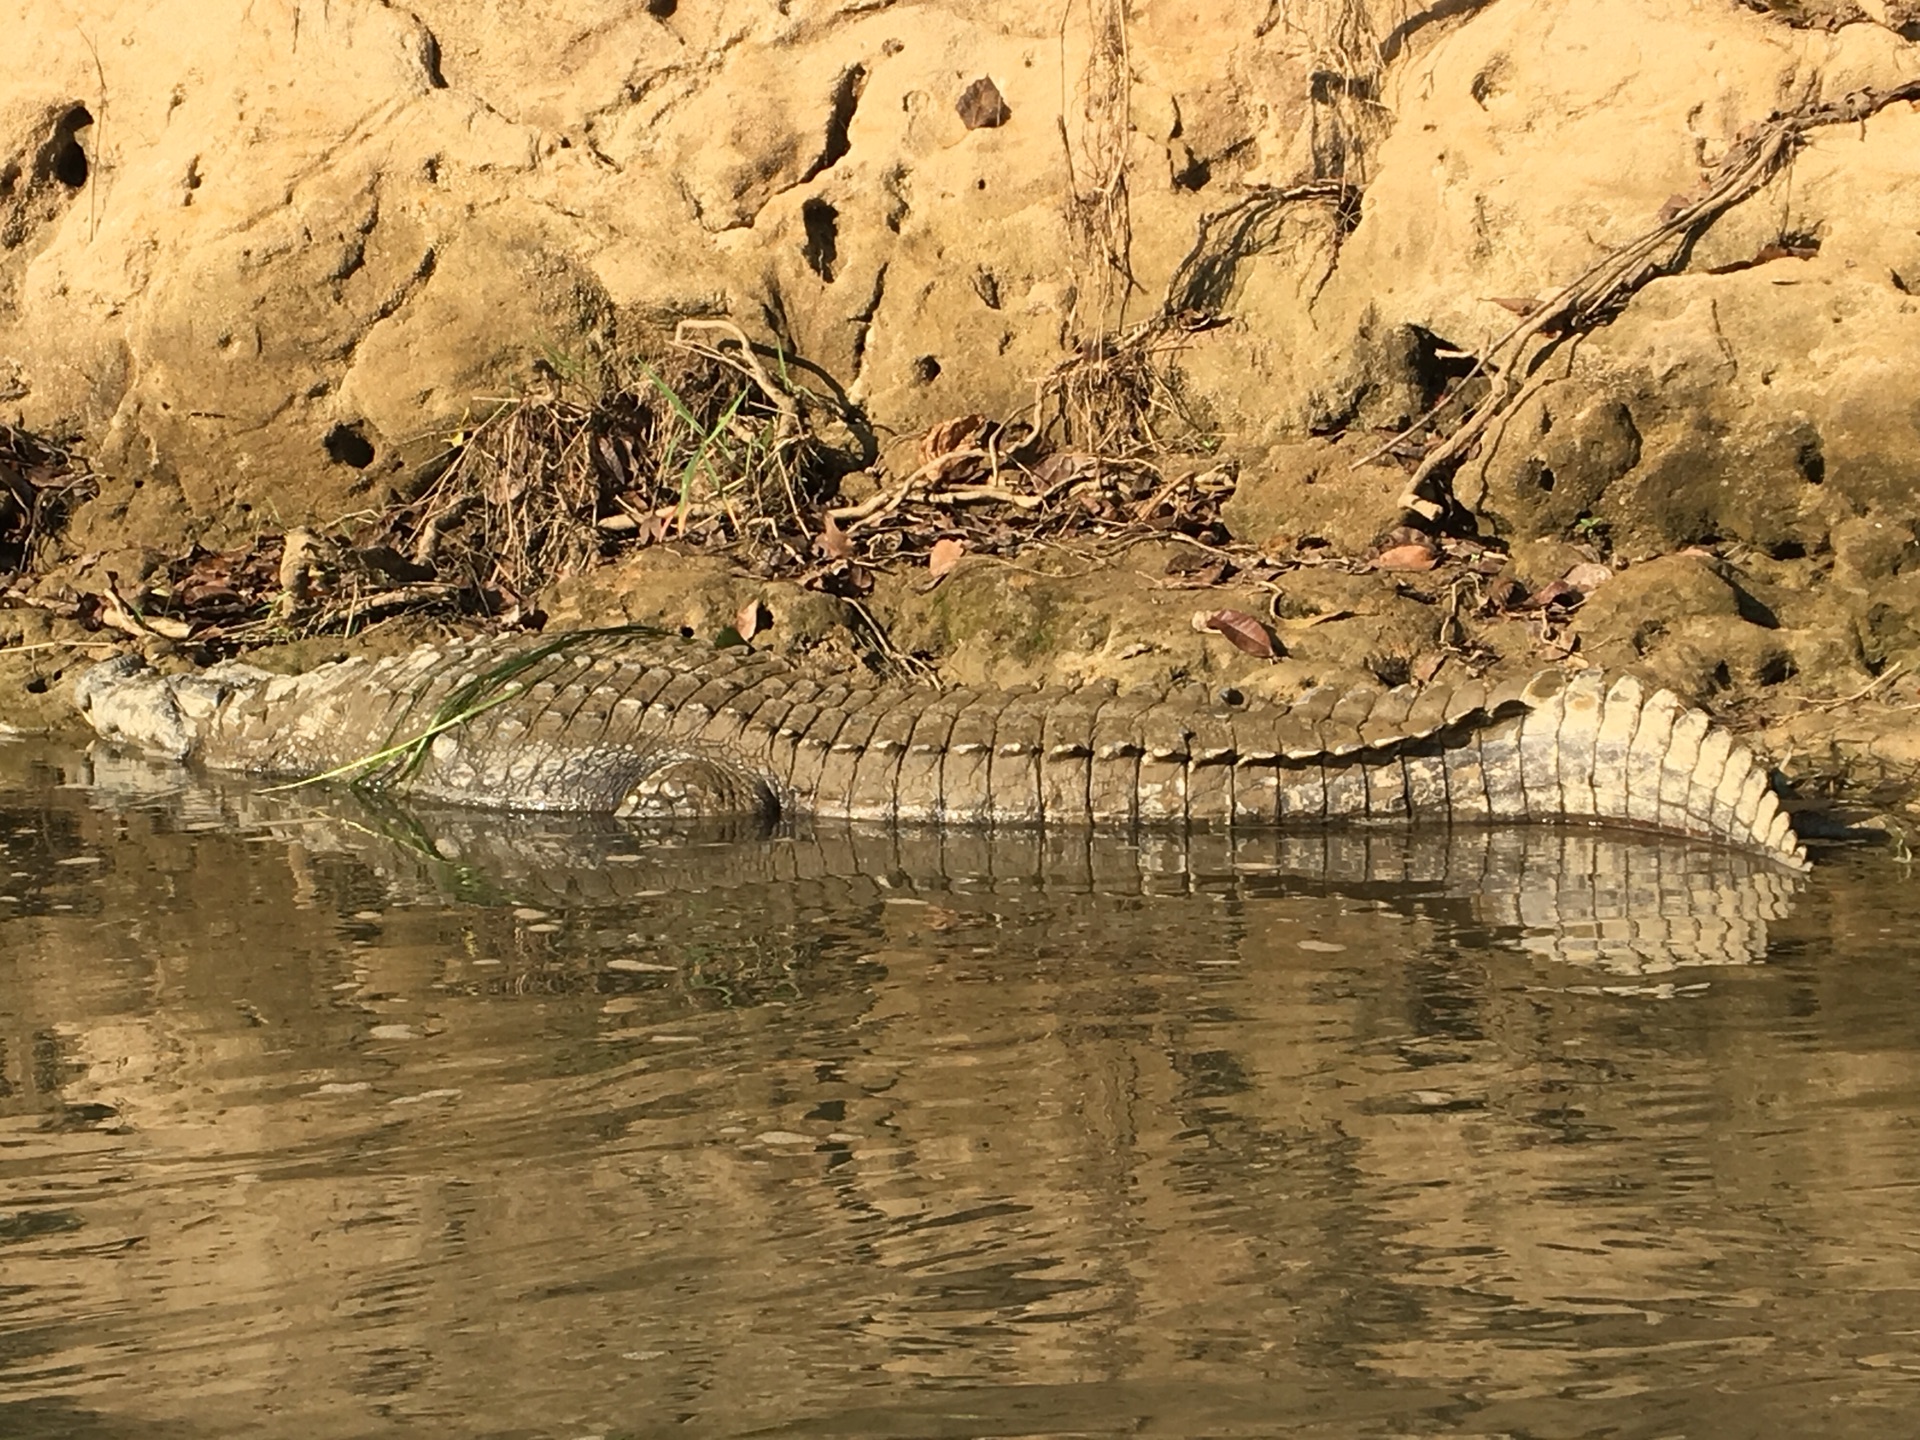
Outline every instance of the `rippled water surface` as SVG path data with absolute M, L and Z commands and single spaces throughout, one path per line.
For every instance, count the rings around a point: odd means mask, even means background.
M 1920 902 L 1907 872 L 1878 856 L 1828 856 L 1805 883 L 1715 852 L 1557 832 L 1187 841 L 831 835 L 671 844 L 605 827 L 377 811 L 342 796 L 180 786 L 164 771 L 0 745 L 0 1433 L 37 1436 L 1436 1435 L 1633 1437 L 1910 1434 L 1920 1414 Z

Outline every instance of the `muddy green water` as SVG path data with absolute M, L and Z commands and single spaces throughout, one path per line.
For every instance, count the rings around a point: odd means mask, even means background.
M 0 745 L 0 1434 L 53 1437 L 1238 1435 L 1628 1437 L 1912 1434 L 1920 1414 L 1920 899 L 1907 872 L 1877 856 L 1829 855 L 1805 883 L 1712 851 L 1551 831 L 1250 841 L 832 835 L 664 844 L 608 827 L 375 812 L 345 797 L 192 786 L 145 766 Z

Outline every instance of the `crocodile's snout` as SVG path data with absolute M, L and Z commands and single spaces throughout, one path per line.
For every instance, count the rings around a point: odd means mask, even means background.
M 91 667 L 75 684 L 75 702 L 97 734 L 176 761 L 191 756 L 203 724 L 233 690 L 254 683 L 265 674 L 246 666 L 227 665 L 197 674 L 160 676 L 140 656 L 120 656 Z
M 131 655 L 113 658 L 90 668 L 76 684 L 75 697 L 79 709 L 100 736 L 174 759 L 184 759 L 192 750 L 193 728 L 179 710 L 168 681 L 154 672 L 140 657 Z

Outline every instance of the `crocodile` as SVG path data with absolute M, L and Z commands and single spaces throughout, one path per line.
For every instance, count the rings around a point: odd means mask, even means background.
M 954 825 L 1298 826 L 1327 823 L 1556 821 L 1638 826 L 1760 851 L 1795 869 L 1808 861 L 1762 762 L 1705 713 L 1629 674 L 1551 669 L 1508 682 L 1312 688 L 1284 705 L 1186 687 L 1136 694 L 1097 684 L 1000 691 L 928 688 L 864 678 L 816 679 L 775 655 L 624 627 L 541 637 L 487 637 L 421 648 L 406 656 L 345 660 L 286 677 L 233 663 L 167 676 L 128 655 L 91 668 L 75 686 L 78 707 L 102 737 L 211 769 L 277 777 L 354 777 L 427 801 L 515 810 L 602 813 L 653 821 L 810 817 Z

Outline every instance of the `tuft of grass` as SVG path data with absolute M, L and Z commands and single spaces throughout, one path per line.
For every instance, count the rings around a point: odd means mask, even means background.
M 771 372 L 738 329 L 705 321 L 719 336 L 683 327 L 674 349 L 659 358 L 586 364 L 565 356 L 548 356 L 544 388 L 498 401 L 450 434 L 416 496 L 388 519 L 393 544 L 412 560 L 506 608 L 524 602 L 546 582 L 579 573 L 620 545 L 682 539 L 713 545 L 743 544 L 790 564 L 806 556 L 813 536 L 808 518 L 832 492 L 838 476 L 833 454 L 815 438 L 811 414 L 825 402 L 797 386 L 780 355 Z

